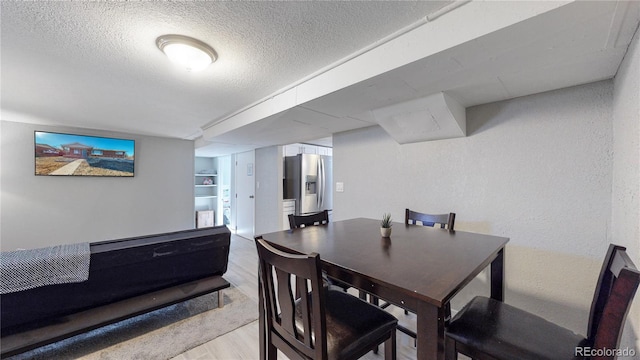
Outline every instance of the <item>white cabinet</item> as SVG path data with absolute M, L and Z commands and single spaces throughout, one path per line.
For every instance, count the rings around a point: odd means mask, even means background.
M 318 152 L 318 147 L 314 145 L 303 144 L 301 147 L 301 152 L 299 153 L 308 154 L 317 154 Z
M 300 153 L 300 144 L 291 144 L 283 146 L 283 156 L 294 156 Z
M 318 146 L 317 149 L 317 154 L 319 155 L 332 156 L 332 148 L 320 146 Z
M 306 144 L 297 143 L 284 146 L 284 156 L 294 156 L 298 154 L 317 154 L 317 146 Z
M 327 155 L 332 156 L 332 148 L 321 146 L 306 144 L 298 143 L 294 143 L 296 144 L 291 144 L 283 146 L 283 156 L 294 156 L 298 154 L 312 154 Z
M 294 215 L 295 213 L 295 199 L 286 199 L 284 200 L 283 201 L 283 213 L 282 230 L 286 230 L 290 228 L 288 217 L 289 214 Z

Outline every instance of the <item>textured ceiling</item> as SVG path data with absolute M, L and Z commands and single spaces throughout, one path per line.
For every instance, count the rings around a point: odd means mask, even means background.
M 197 155 L 214 156 L 266 146 L 311 140 L 338 132 L 377 124 L 374 110 L 443 92 L 465 107 L 613 78 L 640 23 L 640 2 L 634 1 L 349 1 L 12 1 L 0 0 L 0 66 L 2 120 L 29 122 L 179 138 L 196 139 Z M 155 46 L 156 37 L 166 34 L 180 34 L 195 37 L 215 47 L 219 60 L 204 71 L 192 74 L 173 66 Z
M 193 138 L 199 135 L 202 127 L 250 104 L 421 19 L 446 5 L 451 1 L 354 2 L 238 2 L 188 1 L 184 2 L 90 1 L 75 2 L 41 1 L 1 1 L 1 57 L 2 119 L 182 138 Z M 172 66 L 154 44 L 158 36 L 172 33 L 192 36 L 209 44 L 218 51 L 219 60 L 205 71 L 191 74 Z

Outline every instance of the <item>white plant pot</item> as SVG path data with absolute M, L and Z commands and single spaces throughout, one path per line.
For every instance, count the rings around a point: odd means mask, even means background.
M 390 237 L 392 228 L 385 228 L 381 227 L 380 230 L 381 236 L 386 238 Z

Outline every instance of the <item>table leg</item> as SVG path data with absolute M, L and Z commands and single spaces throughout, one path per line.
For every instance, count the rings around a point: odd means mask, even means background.
M 496 258 L 492 261 L 491 266 L 491 298 L 500 301 L 504 301 L 504 249 L 505 248 L 501 249 Z
M 445 318 L 443 309 L 425 302 L 418 303 L 417 316 L 417 360 L 423 360 L 430 359 L 440 360 L 444 360 L 444 340 Z

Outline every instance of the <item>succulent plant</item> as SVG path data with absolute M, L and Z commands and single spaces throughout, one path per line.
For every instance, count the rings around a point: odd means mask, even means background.
M 392 221 L 391 214 L 389 213 L 384 213 L 382 218 L 381 225 L 382 228 L 391 228 L 392 226 Z

